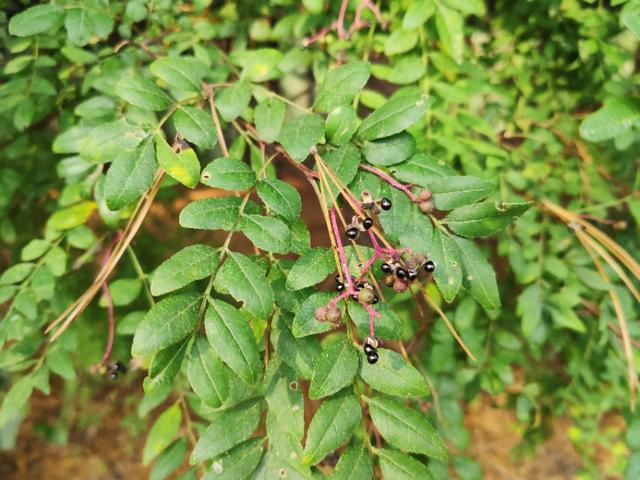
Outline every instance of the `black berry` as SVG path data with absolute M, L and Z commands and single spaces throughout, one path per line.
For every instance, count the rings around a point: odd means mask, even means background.
M 125 366 L 122 362 L 118 361 L 116 361 L 113 366 L 114 370 L 119 373 L 126 373 L 127 370 Z
M 375 296 L 374 296 L 371 302 L 371 304 L 375 304 L 378 303 L 379 299 L 377 295 Z
M 351 227 L 347 229 L 345 233 L 347 237 L 353 240 L 353 239 L 357 238 L 357 237 L 359 233 L 358 229 L 355 227 Z
M 372 353 L 367 355 L 367 360 L 369 364 L 375 364 L 378 360 L 378 354 L 375 352 Z
M 381 270 L 386 274 L 392 273 L 393 269 L 388 263 L 383 263 L 381 266 Z
M 416 270 L 408 270 L 407 274 L 407 278 L 410 280 L 415 280 L 418 276 L 418 274 Z
M 364 352 L 368 355 L 376 352 L 376 349 L 371 345 L 367 343 L 365 343 L 363 347 Z
M 407 272 L 404 268 L 400 267 L 398 267 L 395 271 L 396 276 L 400 279 L 405 279 L 407 276 Z
M 339 282 L 336 286 L 336 290 L 337 292 L 341 292 L 345 289 L 345 285 L 343 283 Z
M 373 220 L 370 218 L 368 217 L 364 219 L 362 223 L 363 223 L 363 227 L 367 230 L 369 230 L 373 225 Z
M 355 290 L 358 291 L 362 290 L 364 288 L 365 284 L 361 282 L 359 283 L 355 286 Z
M 427 272 L 432 272 L 435 270 L 435 266 L 434 262 L 429 260 L 425 263 L 424 267 Z
M 382 199 L 380 205 L 383 210 L 390 210 L 392 206 L 392 202 L 387 198 L 386 197 Z

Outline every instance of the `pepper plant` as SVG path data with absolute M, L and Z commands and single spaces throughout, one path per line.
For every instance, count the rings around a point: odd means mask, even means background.
M 612 162 L 612 147 L 635 151 L 638 106 L 634 98 L 609 100 L 581 124 L 567 112 L 609 90 L 624 96 L 635 89 L 624 64 L 637 46 L 637 2 L 624 6 L 621 28 L 617 14 L 550 0 L 540 7 L 521 4 L 492 24 L 483 1 L 290 1 L 57 1 L 31 6 L 9 3 L 2 21 L 1 150 L 0 234 L 12 258 L 1 276 L 0 368 L 9 381 L 0 412 L 0 428 L 15 428 L 35 390 L 48 394 L 54 377 L 74 384 L 93 378 L 139 384 L 141 417 L 154 410 L 141 459 L 156 480 L 181 469 L 183 478 L 229 479 L 320 478 L 478 478 L 478 464 L 462 453 L 469 445 L 459 401 L 507 391 L 533 447 L 547 414 L 570 407 L 578 420 L 603 401 L 588 388 L 603 380 L 611 389 L 606 409 L 623 409 L 633 402 L 637 381 L 631 337 L 638 332 L 635 284 L 622 267 L 640 276 L 631 252 L 638 241 L 630 235 L 614 239 L 594 224 L 610 207 L 627 206 L 638 221 L 637 164 Z M 558 55 L 575 55 L 575 39 L 554 43 L 525 63 L 537 40 L 515 21 L 525 18 L 554 35 L 568 24 L 578 32 L 581 63 L 554 72 Z M 546 351 L 559 352 L 572 379 L 557 393 Z M 591 141 L 610 141 L 599 165 L 577 134 Z M 611 73 L 590 71 L 591 54 L 611 57 Z M 585 348 L 603 353 L 587 365 L 581 361 Z M 553 156 L 574 165 L 556 175 Z M 524 373 L 525 380 L 516 388 L 511 364 Z M 502 49 L 512 63 L 493 58 L 491 48 Z M 534 82 L 531 72 L 544 65 L 544 75 Z M 616 35 L 616 47 L 604 47 Z

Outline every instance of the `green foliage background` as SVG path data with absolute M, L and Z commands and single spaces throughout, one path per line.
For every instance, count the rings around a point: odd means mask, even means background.
M 143 226 L 108 280 L 118 322 L 113 356 L 146 373 L 139 411 L 142 418 L 157 408 L 140 461 L 154 462 L 151 478 L 165 478 L 182 465 L 182 478 L 279 478 L 372 478 L 483 478 L 479 464 L 465 454 L 471 436 L 463 424 L 463 405 L 483 395 L 504 395 L 521 425 L 523 454 L 533 453 L 556 415 L 572 418 L 571 440 L 583 457 L 582 478 L 640 477 L 640 417 L 631 411 L 629 364 L 621 338 L 640 338 L 639 312 L 633 260 L 614 256 L 617 247 L 638 258 L 640 215 L 638 60 L 640 2 L 430 0 L 347 3 L 343 35 L 339 28 L 341 2 L 271 0 L 224 2 L 61 0 L 43 4 L 0 0 L 0 237 L 1 241 L 0 322 L 1 437 L 13 437 L 35 389 L 48 394 L 55 376 L 74 389 L 100 361 L 107 335 L 107 302 L 98 298 L 52 343 L 43 331 L 92 283 L 105 252 L 135 213 L 137 201 L 166 170 L 155 204 L 188 204 L 188 188 L 227 190 L 222 196 L 190 202 L 173 221 L 182 225 L 175 238 L 160 242 Z M 364 188 L 393 199 L 394 210 L 380 218 L 389 241 L 433 256 L 439 268 L 424 290 L 443 309 L 477 361 L 464 354 L 436 312 L 421 320 L 410 293 L 393 295 L 381 306 L 380 335 L 408 346 L 410 362 L 391 349 L 381 349 L 379 364 L 368 366 L 354 340 L 367 334 L 365 311 L 349 305 L 354 330 L 327 333 L 329 325 L 313 320 L 312 311 L 332 298 L 312 287 L 335 271 L 333 256 L 302 222 L 299 190 L 284 182 L 282 150 L 297 164 L 316 148 L 341 180 L 357 193 Z M 432 192 L 439 215 L 425 216 L 400 192 L 357 168 L 360 160 Z M 195 230 L 241 231 L 264 255 L 238 254 L 232 236 L 208 236 Z M 600 421 L 608 413 L 623 415 L 629 430 L 603 433 Z M 576 216 L 607 233 L 615 243 L 589 244 L 589 230 L 576 224 Z M 640 360 L 635 345 L 631 357 L 631 391 L 635 391 Z M 597 448 L 606 448 L 614 458 L 605 466 L 596 462 Z M 211 108 L 221 121 L 228 156 L 217 134 Z M 340 460 L 322 460 L 341 445 Z M 173 149 L 176 132 L 189 142 Z M 376 447 L 371 421 L 384 439 Z M 141 383 L 141 376 L 131 372 L 125 381 Z M 356 254 L 347 247 L 354 269 Z

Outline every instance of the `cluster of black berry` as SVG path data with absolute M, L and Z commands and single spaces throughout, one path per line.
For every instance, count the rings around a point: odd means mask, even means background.
M 115 361 L 108 365 L 107 370 L 109 377 L 113 380 L 117 379 L 118 376 L 126 373 L 127 369 L 123 363 L 119 361 Z
M 367 214 L 376 215 L 382 210 L 387 210 L 391 209 L 392 205 L 391 201 L 387 198 L 383 198 L 379 201 L 373 200 L 370 193 L 366 190 L 362 192 L 362 198 L 361 207 Z M 368 230 L 372 228 L 374 224 L 373 219 L 369 216 L 362 218 L 356 215 L 354 215 L 350 224 L 348 224 L 344 234 L 350 239 L 354 240 L 358 237 L 360 233 Z
M 393 287 L 396 292 L 404 292 L 408 287 L 408 282 L 418 279 L 419 273 L 419 269 L 423 267 L 426 272 L 431 273 L 435 270 L 435 265 L 433 261 L 427 259 L 421 254 L 410 256 L 405 261 L 389 259 L 381 265 L 381 271 L 385 274 L 382 280 L 386 286 Z
M 367 360 L 369 364 L 375 364 L 378 360 L 379 357 L 377 352 L 377 348 L 381 345 L 381 341 L 376 338 L 367 337 L 363 345 L 363 350 L 367 356 Z

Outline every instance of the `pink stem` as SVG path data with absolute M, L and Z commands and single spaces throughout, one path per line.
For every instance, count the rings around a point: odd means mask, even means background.
M 352 279 L 349 270 L 348 265 L 341 238 L 337 224 L 335 208 L 332 207 L 330 210 L 330 214 L 332 226 L 333 233 L 336 243 L 341 264 L 343 273 L 346 278 L 348 286 L 348 291 L 351 293 L 355 292 Z
M 335 306 L 341 300 L 347 297 L 353 293 L 345 289 L 345 291 L 344 292 L 334 298 L 331 302 L 332 305 Z
M 350 0 L 342 0 L 342 1 L 337 22 L 337 28 L 338 36 L 341 40 L 345 38 L 346 34 L 344 27 L 344 22 L 347 6 Z
M 360 275 L 358 279 L 358 281 L 362 281 L 365 277 L 367 272 L 379 257 L 380 256 L 378 251 L 376 251 L 372 257 L 364 264 L 361 270 Z
M 369 314 L 369 327 L 370 335 L 373 339 L 375 336 L 375 329 L 374 322 L 375 318 L 379 316 L 380 314 L 376 311 L 375 311 L 371 305 L 364 303 L 360 302 Z
M 403 191 L 414 203 L 418 200 L 416 196 L 410 190 L 412 186 L 411 184 L 403 184 L 399 182 L 389 175 L 382 171 L 374 167 L 365 164 L 361 164 L 359 167 L 374 174 L 378 176 L 395 188 Z

